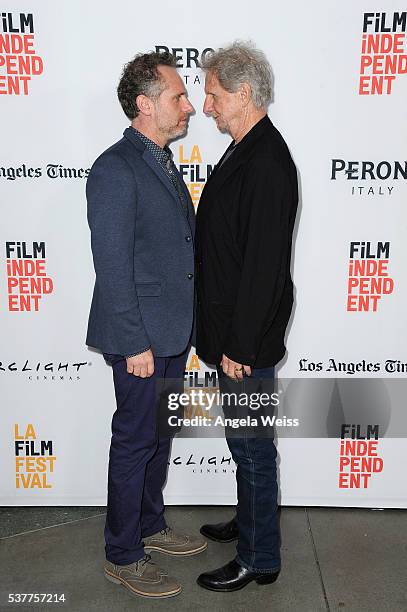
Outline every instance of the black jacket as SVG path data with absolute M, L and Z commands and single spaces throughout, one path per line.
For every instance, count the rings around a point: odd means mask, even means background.
M 214 169 L 202 193 L 197 215 L 196 241 L 197 311 L 197 354 L 208 363 L 219 364 L 223 353 L 234 361 L 258 368 L 275 365 L 285 354 L 284 336 L 293 303 L 293 286 L 290 273 L 290 262 L 292 235 L 298 200 L 298 190 L 296 169 L 284 140 L 266 115 L 244 137 L 222 166 L 221 163 L 229 148 Z

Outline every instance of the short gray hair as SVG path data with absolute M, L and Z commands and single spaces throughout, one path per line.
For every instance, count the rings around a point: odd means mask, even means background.
M 256 48 L 252 42 L 235 41 L 230 45 L 205 56 L 202 62 L 202 67 L 204 71 L 215 75 L 224 89 L 230 92 L 236 92 L 241 84 L 247 83 L 251 88 L 253 103 L 257 108 L 266 109 L 272 100 L 273 91 L 273 79 L 271 67 L 264 53 Z

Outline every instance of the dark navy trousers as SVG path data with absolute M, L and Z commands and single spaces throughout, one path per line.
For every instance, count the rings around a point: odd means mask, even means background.
M 169 431 L 164 437 L 158 426 L 158 415 L 160 396 L 159 390 L 166 381 L 179 381 L 181 393 L 183 389 L 183 378 L 188 352 L 187 348 L 181 355 L 170 357 L 154 357 L 155 371 L 150 378 L 140 378 L 128 373 L 125 359 L 121 356 L 104 354 L 105 359 L 112 367 L 117 407 L 112 420 L 112 435 L 109 457 L 107 515 L 105 529 L 105 548 L 107 560 L 118 565 L 130 564 L 144 557 L 143 539 L 165 528 L 164 507 L 162 490 L 166 480 L 171 439 Z

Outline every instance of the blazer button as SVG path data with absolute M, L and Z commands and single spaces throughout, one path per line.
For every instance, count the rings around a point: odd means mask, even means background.
M 190 272 L 187 276 L 187 278 L 191 280 L 193 278 L 193 274 L 191 273 Z
M 187 235 L 189 236 L 185 236 L 186 243 L 187 242 L 191 242 L 191 236 Z

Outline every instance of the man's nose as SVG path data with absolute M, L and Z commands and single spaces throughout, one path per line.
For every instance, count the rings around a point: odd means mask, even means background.
M 195 110 L 193 106 L 189 100 L 190 99 L 186 99 L 186 105 L 185 112 L 188 112 L 186 113 L 191 114 L 195 112 Z
M 213 108 L 212 100 L 210 96 L 206 96 L 205 99 L 203 108 L 203 112 L 206 114 L 208 114 L 212 112 Z

